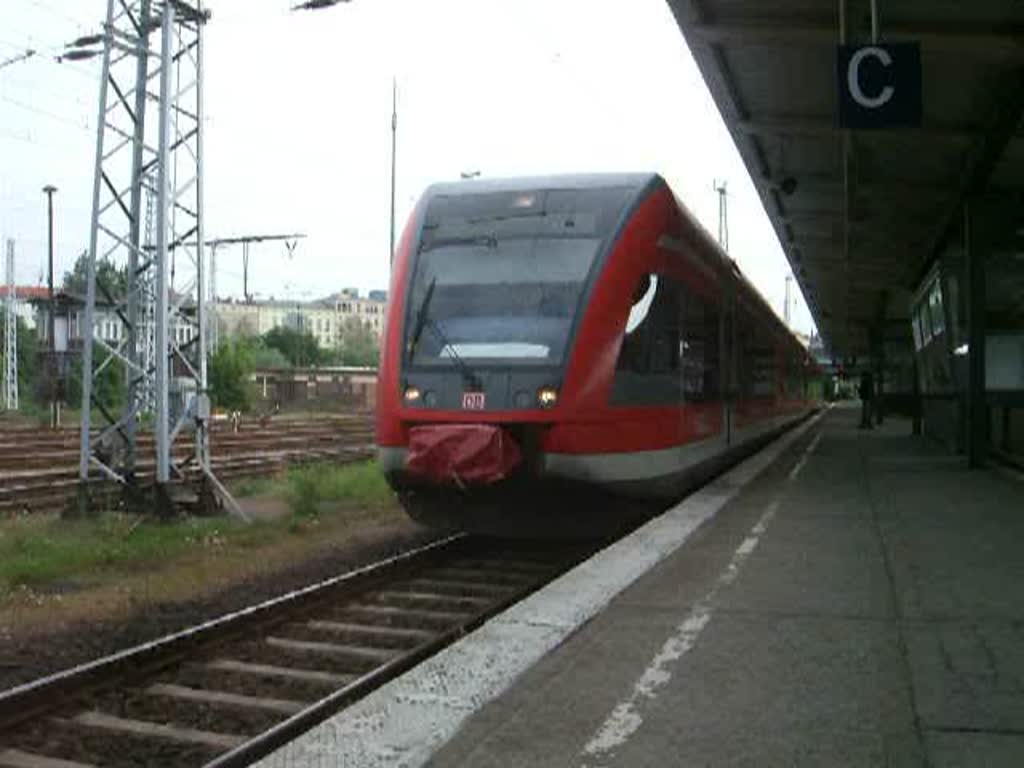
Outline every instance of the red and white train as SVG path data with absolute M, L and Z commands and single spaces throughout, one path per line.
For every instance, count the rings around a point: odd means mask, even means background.
M 429 523 L 505 531 L 536 525 L 586 530 L 649 507 L 628 500 L 664 501 L 678 496 L 814 409 L 807 385 L 817 372 L 805 349 L 657 174 L 603 174 L 458 182 L 430 186 L 412 214 L 395 255 L 386 332 L 379 368 L 376 423 L 379 462 L 410 515 Z

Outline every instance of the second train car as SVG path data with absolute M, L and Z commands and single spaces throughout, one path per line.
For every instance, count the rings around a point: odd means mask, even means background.
M 416 206 L 396 251 L 378 382 L 376 428 L 379 461 L 409 514 L 429 524 L 502 532 L 559 530 L 587 534 L 664 505 L 810 412 L 814 405 L 807 391 L 815 368 L 806 350 L 657 174 L 599 174 L 457 182 L 431 186 Z

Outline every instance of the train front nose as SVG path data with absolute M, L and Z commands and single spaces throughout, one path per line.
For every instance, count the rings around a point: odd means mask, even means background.
M 417 426 L 410 429 L 405 471 L 414 478 L 433 485 L 452 485 L 460 487 L 492 485 L 508 477 L 523 463 L 523 453 L 515 439 L 508 430 L 498 425 L 484 424 L 437 424 Z

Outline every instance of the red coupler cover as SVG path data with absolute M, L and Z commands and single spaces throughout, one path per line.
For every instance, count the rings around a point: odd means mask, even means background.
M 406 468 L 411 473 L 437 483 L 461 485 L 484 485 L 497 482 L 505 478 L 520 464 L 522 457 L 520 449 L 510 434 L 499 426 L 481 424 L 446 424 L 414 427 L 410 429 L 408 455 Z

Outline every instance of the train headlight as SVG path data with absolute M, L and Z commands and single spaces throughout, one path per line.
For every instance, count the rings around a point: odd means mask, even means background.
M 405 403 L 416 403 L 420 401 L 421 397 L 421 391 L 416 387 L 409 386 L 405 389 L 404 396 Z
M 538 390 L 537 397 L 538 404 L 543 408 L 551 408 L 557 403 L 558 395 L 557 389 L 550 387 L 546 387 Z

